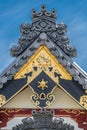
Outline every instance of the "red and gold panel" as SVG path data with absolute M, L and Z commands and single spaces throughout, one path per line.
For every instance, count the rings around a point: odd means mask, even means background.
M 69 117 L 73 119 L 74 121 L 78 123 L 78 127 L 80 128 L 84 128 L 82 129 L 87 130 L 87 111 L 83 110 L 69 109 L 54 109 L 55 113 L 55 116 L 60 117 Z M 0 112 L 0 126 L 1 128 L 6 126 L 8 121 L 9 121 L 15 117 L 26 117 L 31 116 L 31 113 L 33 109 L 29 109 L 21 108 L 23 109 L 19 108 L 15 108 L 17 109 L 1 109 Z M 35 109 L 38 110 L 40 109 Z

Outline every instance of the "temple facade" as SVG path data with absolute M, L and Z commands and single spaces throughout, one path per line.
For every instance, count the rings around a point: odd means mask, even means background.
M 50 12 L 47 12 L 45 5 L 42 5 L 39 14 L 34 8 L 32 11 L 32 24 L 27 23 L 21 24 L 20 29 L 21 35 L 18 41 L 18 45 L 13 45 L 9 52 L 11 56 L 15 57 L 15 59 L 0 75 L 0 130 L 27 130 L 36 129 L 63 130 L 87 130 L 87 74 L 71 59 L 77 55 L 77 50 L 72 46 L 70 44 L 69 40 L 67 36 L 67 26 L 62 23 L 56 23 L 56 12 L 54 9 Z

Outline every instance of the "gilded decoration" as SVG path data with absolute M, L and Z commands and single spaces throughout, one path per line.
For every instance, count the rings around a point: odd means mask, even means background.
M 81 96 L 80 99 L 80 103 L 87 111 L 87 95 L 83 95 L 85 96 Z
M 9 116 L 14 113 L 17 113 L 23 110 L 24 109 L 14 108 L 9 108 L 11 109 L 6 108 L 5 109 L 1 109 L 0 112 L 0 113 L 4 113 L 6 116 Z
M 43 45 L 43 46 L 40 47 L 36 52 L 28 61 L 20 70 L 20 71 L 15 74 L 14 79 L 26 78 L 27 76 L 27 85 L 32 89 L 33 93 L 32 97 L 31 95 L 31 100 L 35 106 L 40 107 L 47 107 L 49 106 L 54 102 L 55 98 L 53 94 L 52 93 L 56 86 L 60 86 L 59 83 L 59 77 L 61 77 L 61 79 L 65 79 L 70 80 L 72 79 L 72 77 L 63 67 L 50 52 L 47 48 L 47 47 Z
M 85 112 L 79 109 L 60 109 L 60 113 L 64 113 L 63 112 L 67 114 L 65 115 L 69 115 L 70 114 L 75 116 L 76 117 L 80 116 L 81 115 L 85 115 Z
M 29 85 L 33 91 L 34 94 L 31 96 L 31 99 L 34 105 L 38 107 L 47 107 L 51 105 L 55 99 L 55 98 L 52 94 L 53 88 L 54 90 L 57 85 L 57 83 L 55 83 L 43 70 L 38 76 L 29 83 Z M 37 104 L 38 102 L 38 106 Z M 48 102 L 50 103 L 47 103 Z
M 26 74 L 32 72 L 35 74 L 33 76 L 36 77 L 42 70 L 46 72 L 48 75 L 51 74 L 52 78 L 55 80 L 52 75 L 53 73 L 53 72 L 60 74 L 61 74 L 61 78 L 63 79 L 67 79 L 71 80 L 72 78 L 72 77 L 65 69 L 57 60 L 51 53 L 47 47 L 43 45 L 44 46 L 42 46 L 37 50 L 35 54 L 31 56 L 31 57 L 27 62 L 20 70 L 20 71 L 17 72 L 14 76 L 15 79 L 17 79 L 21 78 L 26 77 Z M 32 76 L 31 75 L 31 80 L 29 77 L 29 80 L 33 81 L 32 80 Z M 38 73 L 37 71 L 38 68 Z
M 85 94 L 87 94 L 87 88 L 85 91 Z
M 44 79 L 42 79 L 41 83 L 39 80 L 38 83 L 39 83 L 38 88 L 41 88 L 43 90 L 46 88 L 48 88 L 47 83 L 49 81 L 44 81 Z
M 0 107 L 6 103 L 6 99 L 4 95 L 0 95 Z

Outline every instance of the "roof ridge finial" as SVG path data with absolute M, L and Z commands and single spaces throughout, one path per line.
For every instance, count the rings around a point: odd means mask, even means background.
M 45 3 L 44 5 L 43 3 L 41 6 L 41 12 L 37 13 L 37 12 L 34 8 L 32 11 L 32 16 L 33 22 L 37 21 L 39 19 L 45 19 L 43 20 L 47 19 L 46 20 L 48 19 L 55 22 L 56 17 L 56 13 L 55 9 L 51 9 L 53 10 L 51 12 L 47 12 L 46 7 Z
M 44 12 L 46 11 L 46 6 L 47 5 L 43 4 L 41 6 L 41 11 Z

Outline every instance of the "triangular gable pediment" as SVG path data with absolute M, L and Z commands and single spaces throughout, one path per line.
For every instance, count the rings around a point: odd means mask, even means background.
M 31 88 L 33 93 L 32 98 L 32 102 L 35 106 L 40 107 L 47 107 L 51 105 L 55 100 L 55 98 L 53 94 L 53 90 L 57 87 L 61 88 L 62 90 L 79 104 L 85 108 L 86 110 L 87 108 L 87 75 L 76 63 L 72 61 L 71 57 L 75 57 L 76 55 L 76 49 L 72 46 L 69 43 L 69 39 L 67 38 L 66 31 L 67 27 L 65 24 L 61 23 L 56 24 L 55 19 L 56 21 L 56 13 L 54 9 L 49 13 L 46 9 L 46 5 L 42 5 L 40 14 L 35 12 L 37 11 L 33 10 L 32 11 L 32 23 L 31 25 L 27 23 L 21 25 L 20 28 L 21 35 L 18 41 L 19 45 L 13 45 L 10 51 L 11 56 L 12 56 L 16 57 L 15 61 L 7 68 L 1 73 L 0 78 L 0 106 L 2 106 L 6 103 L 13 98 L 24 89 L 27 87 Z
M 80 102 L 80 97 L 84 95 L 84 92 L 80 89 L 78 88 L 81 86 L 79 86 L 74 82 L 72 77 L 66 70 L 58 61 L 52 54 L 46 46 L 42 45 L 28 60 L 14 76 L 14 77 L 10 84 L 9 82 L 6 86 L 6 90 L 5 87 L 3 92 L 2 90 L 2 94 L 6 97 L 7 100 L 5 101 L 7 102 L 17 95 L 20 92 L 27 86 L 31 88 L 33 91 L 32 99 L 31 99 L 33 104 L 38 107 L 42 107 L 45 106 L 45 107 L 49 106 L 56 100 L 54 95 L 53 94 L 54 89 L 57 87 L 61 88 L 64 92 L 68 95 L 79 104 L 82 105 Z M 48 85 L 49 81 L 51 84 Z M 37 89 L 35 88 L 36 86 L 37 88 Z M 45 92 L 49 91 L 48 92 L 48 93 Z M 47 96 L 48 94 L 48 98 Z M 41 102 L 41 106 L 40 104 Z

